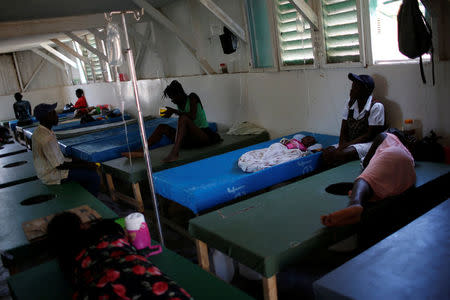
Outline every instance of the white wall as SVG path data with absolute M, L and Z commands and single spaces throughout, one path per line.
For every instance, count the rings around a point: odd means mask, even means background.
M 223 23 L 197 0 L 176 1 L 162 8 L 162 12 L 174 23 L 186 39 L 190 41 L 197 52 L 198 57 L 207 60 L 209 64 L 216 72 L 221 73 L 218 66 L 222 63 L 226 63 L 230 72 L 237 72 L 248 71 L 248 45 L 240 40 L 236 52 L 228 55 L 224 54 L 220 42 L 219 36 L 223 31 Z M 141 78 L 172 77 L 204 74 L 198 63 L 173 34 L 154 21 L 152 37 L 146 56 L 141 65 L 137 66 L 138 72 Z M 245 28 L 245 15 L 242 9 L 242 0 L 216 0 L 215 3 L 231 17 L 241 28 Z M 137 24 L 135 29 L 143 35 L 145 31 L 145 24 Z M 214 28 L 213 33 L 210 28 Z
M 339 135 L 343 106 L 348 97 L 351 84 L 347 77 L 347 73 L 368 74 L 374 76 L 376 87 L 373 96 L 385 105 L 387 122 L 390 126 L 400 128 L 404 119 L 412 118 L 422 130 L 418 134 L 427 134 L 431 129 L 448 138 L 450 134 L 450 120 L 447 116 L 450 111 L 450 62 L 442 62 L 436 65 L 436 86 L 422 84 L 418 65 L 414 64 L 376 66 L 368 68 L 357 68 L 310 70 L 273 73 L 226 74 L 222 75 L 183 77 L 176 78 L 181 82 L 187 92 L 196 92 L 200 97 L 206 110 L 208 119 L 226 127 L 231 126 L 234 122 L 247 120 L 267 128 L 274 137 L 302 130 Z M 145 115 L 158 113 L 158 106 L 170 105 L 170 101 L 162 98 L 162 92 L 172 79 L 139 81 L 140 96 Z M 84 89 L 89 105 L 109 103 L 119 107 L 120 103 L 115 84 L 92 84 L 80 87 Z M 131 84 L 122 82 L 121 88 L 126 104 L 126 108 L 135 114 L 136 112 Z M 64 99 L 73 98 L 74 92 L 77 86 L 63 88 Z M 425 65 L 427 76 L 431 82 L 430 65 Z
M 176 78 L 183 86 L 187 93 L 194 92 L 198 94 L 203 104 L 209 120 L 217 122 L 220 125 L 230 126 L 234 121 L 242 121 L 247 119 L 247 114 L 245 108 L 247 96 L 241 87 L 245 87 L 246 74 L 222 74 L 224 75 L 206 76 L 197 76 Z M 121 108 L 122 98 L 125 103 L 125 110 L 133 115 L 137 115 L 137 111 L 131 83 L 129 82 L 122 82 L 119 87 L 114 83 L 103 83 L 65 87 L 61 88 L 61 94 L 63 99 L 69 99 L 74 103 L 76 99 L 75 94 L 75 90 L 79 88 L 83 89 L 89 105 L 94 106 L 98 104 L 109 104 Z M 157 115 L 160 106 L 174 106 L 168 98 L 164 99 L 162 98 L 164 88 L 174 79 L 156 79 L 152 80 L 140 80 L 138 84 L 139 86 L 139 94 L 144 115 Z
M 424 135 L 432 129 L 448 138 L 450 134 L 450 120 L 447 116 L 450 111 L 450 62 L 443 62 L 436 65 L 436 86 L 422 84 L 420 77 L 418 64 L 374 66 L 367 69 L 360 68 L 296 71 L 278 73 L 248 74 L 248 114 L 249 120 L 268 128 L 275 137 L 299 130 L 307 130 L 338 135 L 340 127 L 343 106 L 348 97 L 351 81 L 347 79 L 347 73 L 352 72 L 359 74 L 368 74 L 374 76 L 376 87 L 373 95 L 385 105 L 388 125 L 401 128 L 402 120 L 410 118 L 423 128 Z M 426 65 L 427 77 L 431 82 L 430 65 Z
M 41 103 L 47 103 L 51 104 L 57 102 L 58 103 L 57 110 L 62 110 L 66 102 L 64 96 L 62 92 L 62 88 L 58 87 L 57 88 L 53 88 L 37 90 L 34 90 L 30 92 L 26 92 L 22 93 L 24 97 L 22 98 L 30 102 L 32 109 L 37 105 Z M 4 120 L 15 119 L 13 107 L 13 103 L 15 102 L 14 95 L 12 94 L 5 96 L 0 96 L 0 120 Z

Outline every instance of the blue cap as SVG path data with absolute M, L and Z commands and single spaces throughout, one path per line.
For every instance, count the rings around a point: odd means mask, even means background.
M 57 107 L 57 103 L 51 104 L 47 104 L 44 103 L 37 105 L 34 109 L 33 113 L 36 119 L 40 121 L 41 119 L 47 116 L 49 112 L 53 111 Z
M 357 81 L 363 84 L 371 94 L 375 86 L 374 81 L 372 77 L 368 75 L 357 75 L 353 73 L 349 73 L 348 76 L 348 78 L 352 81 Z

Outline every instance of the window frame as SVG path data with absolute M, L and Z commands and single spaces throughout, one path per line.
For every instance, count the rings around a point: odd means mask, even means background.
M 281 71 L 304 70 L 308 70 L 317 69 L 321 66 L 318 60 L 317 50 L 316 48 L 317 32 L 313 29 L 313 25 L 309 24 L 311 28 L 311 37 L 313 50 L 314 62 L 313 64 L 305 65 L 294 65 L 284 66 L 281 58 L 280 39 L 281 34 L 278 29 L 277 20 L 277 0 L 272 0 L 272 13 L 273 25 L 275 37 L 276 44 L 275 44 L 277 56 L 277 60 L 278 68 Z M 316 12 L 313 7 L 312 7 L 315 12 Z M 304 21 L 308 22 L 307 20 Z
M 254 62 L 254 55 L 251 46 L 247 47 L 248 51 L 249 58 L 249 72 L 255 73 L 274 72 L 279 72 L 279 66 L 278 55 L 279 49 L 277 45 L 276 33 L 276 29 L 274 26 L 275 19 L 274 17 L 275 12 L 273 8 L 274 0 L 262 0 L 266 1 L 267 13 L 270 34 L 272 51 L 272 57 L 273 67 L 255 67 Z M 250 35 L 249 24 L 250 20 L 248 18 L 249 14 L 246 12 L 247 6 L 246 0 L 245 3 L 243 1 L 243 11 L 245 12 L 246 32 L 249 44 L 254 42 Z
M 320 55 L 320 67 L 326 69 L 346 68 L 359 67 L 367 67 L 369 64 L 367 59 L 369 55 L 366 53 L 368 48 L 366 43 L 368 38 L 370 41 L 370 27 L 368 28 L 364 25 L 367 24 L 370 26 L 370 22 L 366 23 L 365 17 L 363 13 L 366 6 L 364 4 L 365 0 L 356 0 L 357 17 L 359 36 L 360 60 L 359 62 L 352 62 L 330 63 L 326 62 L 326 55 L 325 36 L 323 23 L 322 4 L 322 0 L 318 0 L 318 9 L 314 11 L 318 14 L 319 24 L 319 29 L 321 36 L 320 44 L 318 47 L 318 51 L 323 55 Z M 366 14 L 367 18 L 369 16 Z M 366 34 L 369 33 L 369 36 Z
M 313 47 L 314 63 L 310 65 L 295 65 L 283 66 L 281 55 L 280 40 L 281 35 L 278 28 L 277 19 L 277 10 L 278 0 L 265 0 L 267 4 L 270 29 L 272 36 L 272 50 L 274 62 L 274 67 L 270 68 L 258 68 L 253 66 L 253 59 L 250 60 L 249 72 L 263 72 L 286 71 L 321 69 L 356 68 L 366 68 L 370 66 L 416 64 L 419 60 L 418 58 L 414 59 L 396 60 L 386 60 L 375 62 L 373 58 L 372 47 L 371 27 L 369 5 L 369 0 L 356 0 L 360 51 L 360 62 L 326 63 L 325 37 L 323 23 L 322 0 L 312 0 L 310 6 L 317 16 L 319 25 L 319 30 L 311 30 L 311 36 Z M 423 64 L 431 64 L 431 59 L 424 59 Z M 247 25 L 247 36 L 250 37 Z M 249 43 L 254 41 L 249 38 Z M 251 50 L 248 55 L 253 55 Z

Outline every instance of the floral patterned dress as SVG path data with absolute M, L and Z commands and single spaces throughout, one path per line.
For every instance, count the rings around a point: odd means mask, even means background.
M 75 292 L 72 299 L 125 299 L 129 300 L 146 299 L 156 299 L 181 300 L 192 299 L 190 295 L 183 289 L 178 286 L 174 281 L 167 277 L 154 265 L 145 257 L 142 251 L 137 250 L 120 234 L 111 234 L 102 236 L 99 240 L 98 243 L 82 250 L 75 258 L 74 272 L 71 276 L 74 282 Z

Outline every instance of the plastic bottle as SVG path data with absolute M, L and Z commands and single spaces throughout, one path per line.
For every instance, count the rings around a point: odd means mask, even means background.
M 141 249 L 148 248 L 155 251 L 148 254 L 148 256 L 157 254 L 161 252 L 162 250 L 160 245 L 152 246 L 151 243 L 151 238 L 150 233 L 143 214 L 139 213 L 133 213 L 128 215 L 125 219 L 125 223 L 126 229 L 128 233 L 129 238 L 134 247 L 139 250 Z
M 221 68 L 222 73 L 228 73 L 228 69 L 226 64 L 225 63 L 221 63 L 220 66 L 220 70 Z

